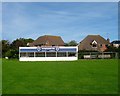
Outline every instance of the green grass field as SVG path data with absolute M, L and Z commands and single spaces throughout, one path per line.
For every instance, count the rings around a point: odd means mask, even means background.
M 20 62 L 17 60 L 7 60 L 3 59 L 3 70 L 3 94 L 100 94 L 98 93 L 107 94 L 107 93 L 112 94 L 117 93 L 118 87 L 117 89 L 118 83 L 118 60 L 85 60 L 56 62 Z

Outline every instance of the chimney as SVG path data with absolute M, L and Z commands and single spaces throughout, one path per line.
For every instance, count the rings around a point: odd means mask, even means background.
M 107 40 L 110 44 L 110 39 L 108 38 L 107 39 Z

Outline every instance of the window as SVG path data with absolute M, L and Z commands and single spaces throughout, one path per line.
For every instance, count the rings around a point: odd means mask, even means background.
M 97 44 L 97 41 L 93 40 L 92 43 L 93 44 Z
M 92 47 L 97 47 L 97 45 L 96 44 L 92 44 Z
M 58 52 L 57 55 L 57 57 L 66 57 L 66 55 L 67 57 L 66 52 Z
M 110 45 L 108 44 L 104 45 L 107 47 Z
M 37 52 L 36 54 L 35 52 L 35 57 L 45 57 L 45 52 Z
M 20 53 L 20 57 L 26 57 L 26 53 L 24 52 L 25 53 Z
M 102 47 L 102 44 L 100 44 L 100 47 Z
M 46 57 L 56 57 L 56 52 L 46 52 Z
M 34 57 L 34 53 L 32 52 L 28 53 L 24 52 L 25 53 L 20 53 L 20 57 Z
M 97 47 L 97 41 L 95 40 L 94 39 L 91 43 L 92 47 L 95 48 Z
M 32 53 L 27 53 L 27 56 L 30 57 L 34 57 L 34 52 L 30 52 Z
M 68 52 L 68 57 L 76 57 L 76 53 L 74 52 Z

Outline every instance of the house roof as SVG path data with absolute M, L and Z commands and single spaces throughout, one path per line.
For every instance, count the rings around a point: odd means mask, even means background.
M 32 46 L 45 45 L 50 45 L 48 46 L 56 45 L 54 46 L 64 45 L 64 42 L 60 36 L 59 36 L 45 35 L 43 36 L 41 36 L 38 38 L 32 43 L 29 45 Z
M 79 49 L 86 49 L 90 50 L 91 48 L 90 44 L 94 41 L 96 41 L 98 45 L 99 44 L 107 44 L 111 43 L 99 35 L 89 35 L 81 41 L 79 47 Z
M 113 44 L 120 44 L 120 40 L 116 40 L 114 41 L 110 42 Z

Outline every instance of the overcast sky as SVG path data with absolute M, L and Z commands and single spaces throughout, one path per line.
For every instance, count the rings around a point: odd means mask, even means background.
M 91 35 L 94 34 L 103 36 L 105 39 L 109 37 L 111 41 L 114 40 L 118 39 L 118 3 L 116 2 L 108 3 L 102 2 L 104 3 L 98 3 L 88 2 L 90 3 L 80 2 L 73 3 L 67 2 L 56 3 L 50 2 L 52 3 L 44 2 L 40 2 L 34 3 L 36 2 L 18 3 L 10 3 L 4 2 L 2 5 L 2 32 L 3 39 L 11 41 L 15 40 L 17 38 L 31 38 L 36 39 L 40 36 L 45 35 L 57 35 L 62 37 L 65 42 L 67 42 L 71 40 L 75 40 L 78 42 L 85 38 L 87 35 Z

